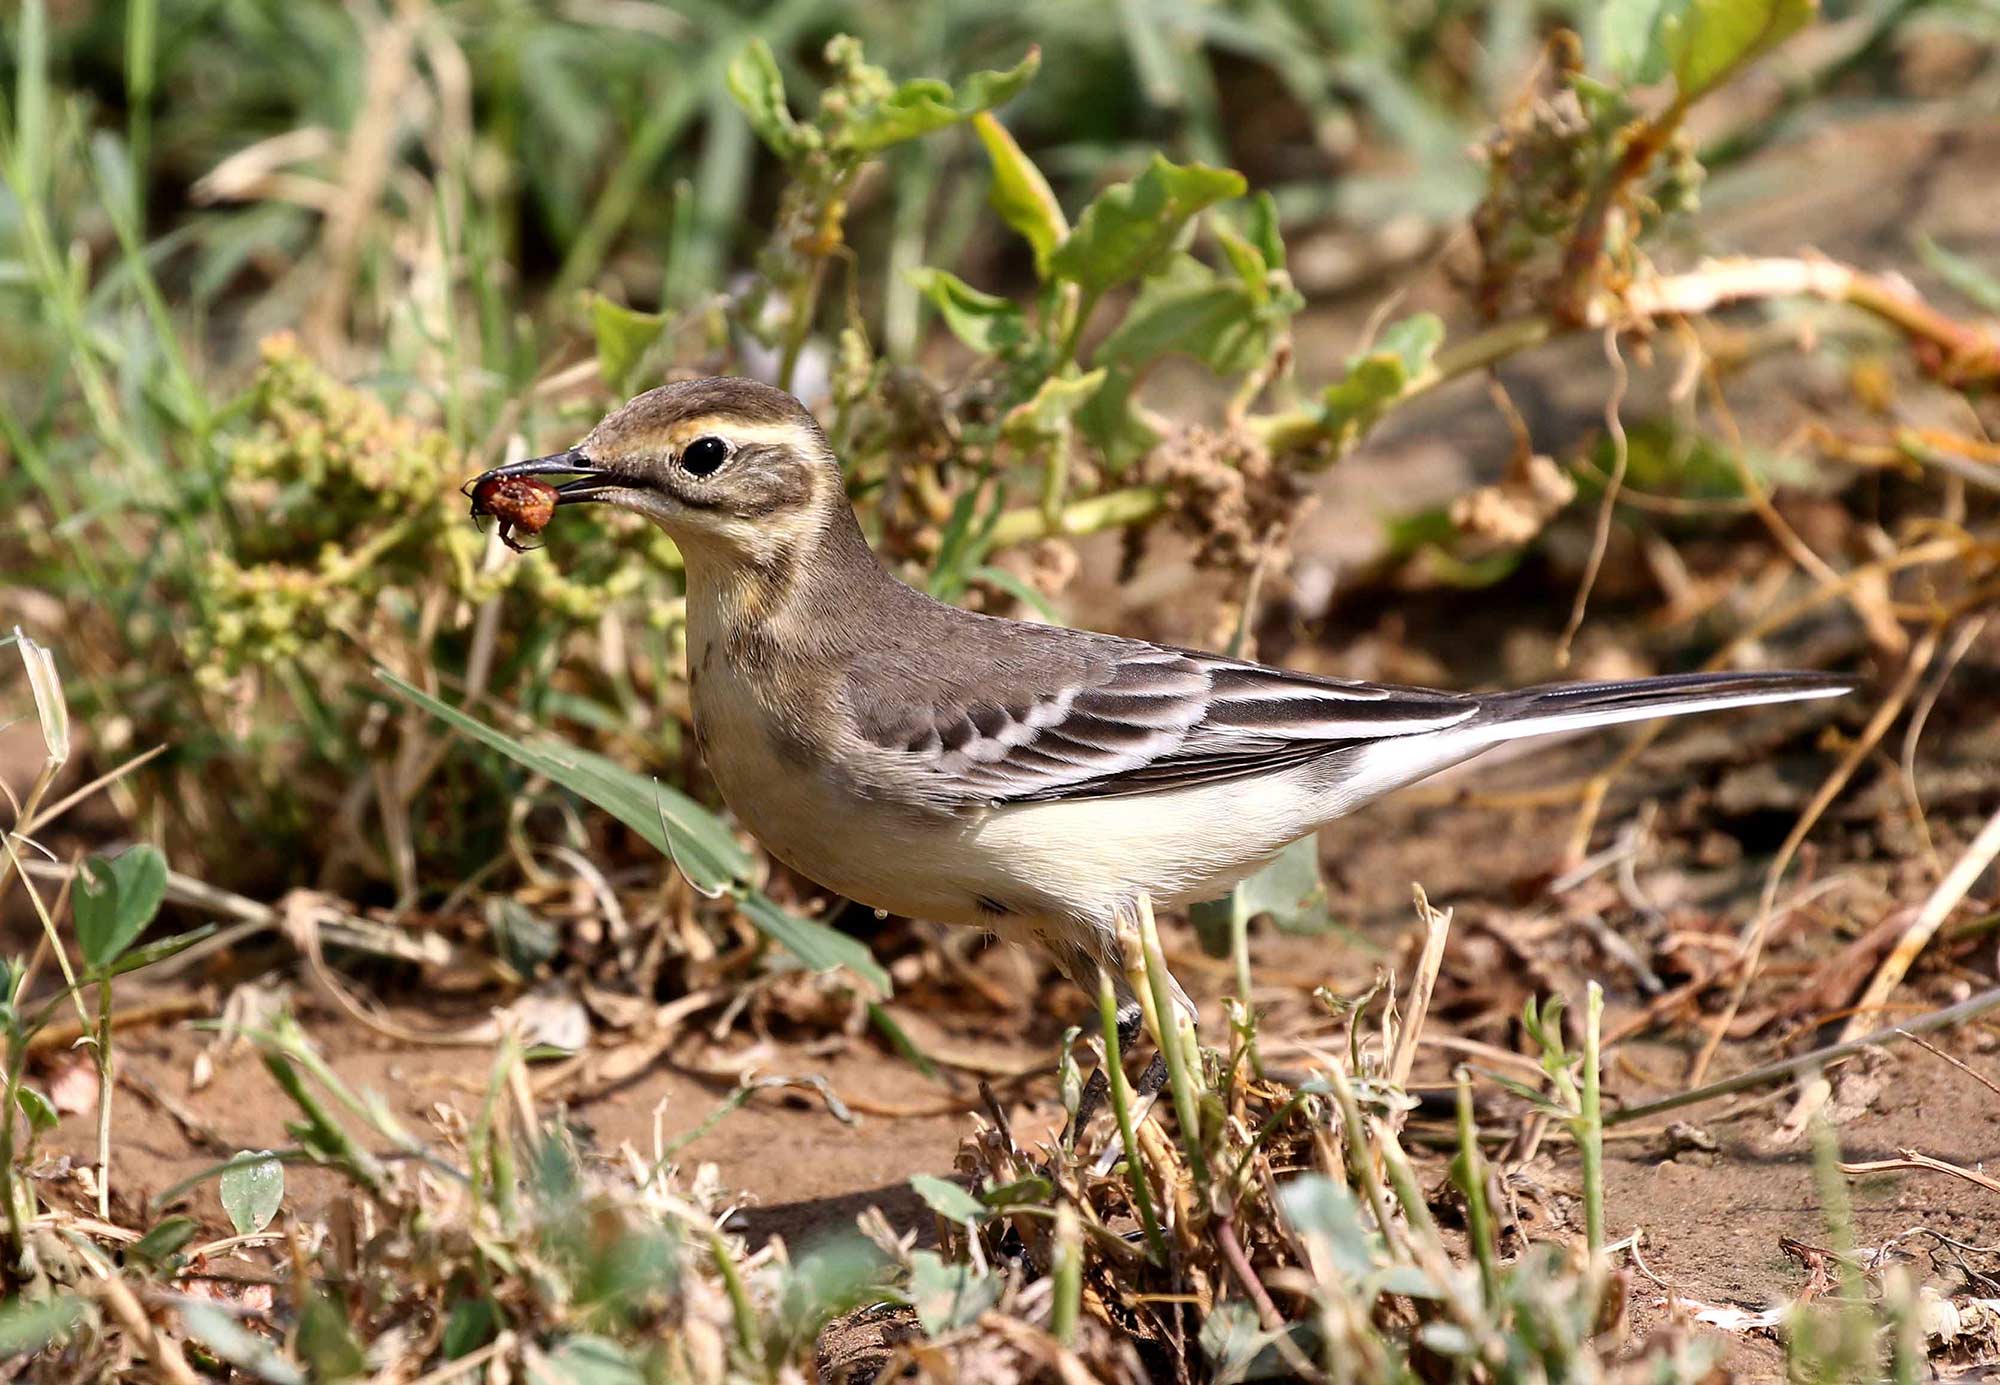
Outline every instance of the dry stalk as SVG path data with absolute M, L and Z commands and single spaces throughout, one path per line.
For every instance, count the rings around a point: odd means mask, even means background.
M 1983 1173 L 1905 1148 L 1898 1158 L 1838 1164 L 1841 1172 L 1852 1175 L 1909 1170 L 1947 1173 L 1993 1193 L 2000 1194 L 2000 1180 Z

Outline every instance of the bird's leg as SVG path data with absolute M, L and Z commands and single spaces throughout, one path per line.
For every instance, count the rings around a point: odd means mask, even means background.
M 1073 1148 L 1076 1140 L 1104 1103 L 1109 1093 L 1109 1079 L 1105 1064 L 1101 1063 L 1093 1069 L 1084 1086 L 1075 1116 L 1060 1138 L 1064 1149 Z M 1134 999 L 1123 1003 L 1116 1012 L 1115 1029 L 1121 1057 L 1136 1040 L 1143 1024 L 1143 1012 L 1138 1001 Z M 1165 1078 L 1164 1061 L 1157 1054 L 1140 1079 L 1140 1084 L 1147 1092 L 1156 1091 Z M 1154 1068 L 1159 1068 L 1158 1077 L 1154 1076 Z

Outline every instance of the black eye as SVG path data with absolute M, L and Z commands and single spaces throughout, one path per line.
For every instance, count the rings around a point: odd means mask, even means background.
M 720 437 L 704 436 L 694 440 L 683 449 L 680 460 L 683 468 L 690 474 L 697 477 L 705 477 L 716 471 L 728 458 L 730 451 L 728 443 Z

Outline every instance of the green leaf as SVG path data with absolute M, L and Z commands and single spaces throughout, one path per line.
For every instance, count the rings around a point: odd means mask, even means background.
M 157 913 L 166 895 L 167 867 L 164 857 L 150 845 L 137 845 L 112 858 L 94 857 L 85 862 L 71 894 L 75 928 L 85 958 L 92 972 L 103 971 L 128 949 Z
M 1817 13 L 1817 0 L 1686 0 L 1685 6 L 1661 19 L 1660 43 L 1669 60 L 1682 98 L 1690 103 L 1715 88 L 1739 69 L 1807 25 Z
M 1140 367 L 1171 352 L 1192 356 L 1219 374 L 1239 374 L 1262 362 L 1286 314 L 1266 312 L 1241 278 L 1222 279 L 1200 262 L 1181 255 L 1160 273 L 1147 279 L 1119 326 L 1100 344 L 1093 356 L 1093 364 Z
M 1267 915 L 1281 932 L 1296 935 L 1318 935 L 1337 927 L 1328 909 L 1328 895 L 1320 869 L 1317 838 L 1309 835 L 1290 844 L 1268 864 L 1235 887 L 1231 897 L 1196 905 L 1190 912 L 1205 952 L 1218 957 L 1228 955 L 1232 910 L 1241 908 L 1247 921 Z
M 1026 239 L 1032 248 L 1038 278 L 1046 280 L 1051 254 L 1069 233 L 1069 225 L 1045 177 L 1015 142 L 1010 132 L 990 113 L 980 113 L 972 123 L 992 165 L 993 181 L 989 196 L 990 203 L 1007 225 Z
M 71 1295 L 32 1299 L 18 1297 L 0 1304 L 0 1359 L 9 1359 L 37 1353 L 84 1322 L 91 1313 L 87 1300 Z
M 989 1213 L 988 1207 L 959 1184 L 939 1177 L 928 1175 L 917 1175 L 909 1179 L 910 1186 L 932 1210 L 949 1221 L 956 1223 L 981 1220 Z
M 365 1353 L 355 1338 L 345 1312 L 329 1298 L 317 1294 L 309 1300 L 300 1316 L 296 1337 L 296 1350 L 316 1383 L 358 1378 L 368 1372 Z
M 282 1203 L 285 1187 L 284 1166 L 274 1156 L 256 1162 L 256 1154 L 270 1156 L 272 1151 L 240 1151 L 231 1165 L 220 1177 L 218 1191 L 220 1201 L 238 1235 L 251 1235 L 262 1232 L 271 1223 Z
M 130 950 L 123 954 L 107 973 L 114 977 L 141 970 L 174 957 L 216 933 L 219 926 L 212 923 Z
M 625 1349 L 614 1341 L 601 1337 L 579 1334 L 563 1340 L 540 1362 L 531 1362 L 526 1373 L 531 1385 L 645 1385 L 647 1377 Z
M 1024 312 L 1012 302 L 977 289 L 947 271 L 922 266 L 905 272 L 907 280 L 937 308 L 947 328 L 964 344 L 983 355 L 999 355 L 1027 340 L 1028 330 Z
M 818 144 L 817 130 L 799 124 L 790 113 L 785 96 L 783 78 L 769 45 L 761 38 L 754 39 L 731 61 L 725 74 L 726 89 L 744 113 L 754 131 L 774 153 L 789 163 Z
M 188 1335 L 219 1359 L 272 1385 L 306 1385 L 307 1377 L 300 1368 L 284 1358 L 271 1342 L 244 1329 L 232 1316 L 213 1304 L 195 1299 L 181 1299 L 179 1307 L 183 1325 Z
M 834 127 L 830 140 L 834 147 L 869 154 L 966 120 L 1008 100 L 1030 81 L 1040 66 L 1039 49 L 1031 48 L 1018 65 L 1003 71 L 981 71 L 962 80 L 956 93 L 951 85 L 935 79 L 917 79 L 901 83 L 887 98 L 852 113 Z
M 1145 282 L 1119 326 L 1096 348 L 1092 363 L 1109 370 L 1103 386 L 1077 419 L 1114 471 L 1122 470 L 1157 442 L 1157 436 L 1136 411 L 1130 400 L 1146 367 L 1166 354 L 1189 354 L 1220 375 L 1237 374 L 1256 366 L 1268 356 L 1291 313 L 1302 303 L 1286 284 L 1280 291 L 1263 272 L 1261 251 L 1236 237 L 1237 253 L 1244 255 L 1244 268 L 1256 272 L 1255 291 L 1241 275 L 1225 278 L 1189 256 L 1175 256 Z
M 1377 1267 L 1376 1243 L 1362 1225 L 1358 1203 L 1347 1188 L 1320 1174 L 1303 1175 L 1280 1186 L 1278 1202 L 1287 1219 L 1300 1235 L 1317 1243 L 1317 1248 L 1333 1266 L 1356 1279 L 1367 1275 Z
M 440 1346 L 446 1360 L 456 1360 L 485 1345 L 495 1337 L 500 1325 L 499 1313 L 490 1299 L 482 1297 L 461 1300 L 453 1305 L 448 1315 Z
M 933 1251 L 919 1251 L 912 1255 L 910 1282 L 906 1297 L 926 1334 L 937 1336 L 971 1325 L 997 1303 L 1006 1283 L 1002 1275 L 982 1275 L 967 1262 L 948 1263 Z
M 633 392 L 631 378 L 647 352 L 663 332 L 668 318 L 663 314 L 642 312 L 623 306 L 600 294 L 591 295 L 591 318 L 601 376 L 613 392 L 622 396 Z
M 892 993 L 893 986 L 888 974 L 862 942 L 826 925 L 786 910 L 763 894 L 750 891 L 739 900 L 739 908 L 746 918 L 761 932 L 799 958 L 811 969 L 822 971 L 843 967 L 858 976 L 884 998 Z
M 1100 368 L 1075 377 L 1052 376 L 1044 380 L 1032 397 L 1010 410 L 1002 423 L 1002 433 L 1012 442 L 1025 448 L 1066 433 L 1074 416 L 1100 388 L 1107 374 L 1106 369 Z
M 16 1089 L 16 1101 L 22 1113 L 26 1116 L 31 1130 L 38 1134 L 53 1130 L 58 1126 L 60 1118 L 51 1101 L 36 1089 L 22 1082 Z
M 682 793 L 628 770 L 597 754 L 549 740 L 529 746 L 422 692 L 387 671 L 378 669 L 377 676 L 403 697 L 476 740 L 557 783 L 616 818 L 671 859 L 695 887 L 712 897 L 733 886 L 749 882 L 754 864 L 750 855 L 738 844 L 726 824 Z
M 1176 165 L 1157 154 L 1138 179 L 1106 188 L 1084 209 L 1076 226 L 1051 255 L 1049 267 L 1055 277 L 1076 282 L 1089 297 L 1151 272 L 1174 246 L 1189 221 L 1206 207 L 1243 194 L 1246 182 L 1236 171 L 1197 164 Z
M 1372 351 L 1350 358 L 1343 378 L 1326 387 L 1322 397 L 1322 426 L 1340 452 L 1358 442 L 1389 407 L 1418 385 L 1426 383 L 1433 357 L 1444 336 L 1444 324 L 1435 314 L 1420 313 L 1384 327 Z
M 177 1253 L 190 1242 L 199 1230 L 199 1225 L 192 1217 L 177 1215 L 162 1220 L 149 1229 L 127 1252 L 146 1264 L 159 1268 L 169 1268 Z

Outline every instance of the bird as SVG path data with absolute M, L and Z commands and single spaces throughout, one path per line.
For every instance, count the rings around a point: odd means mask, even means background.
M 564 452 L 497 467 L 471 482 L 473 493 L 507 477 L 560 478 L 555 505 L 604 504 L 644 516 L 671 537 L 682 558 L 686 592 L 686 652 L 694 738 L 726 806 L 772 856 L 825 889 L 880 911 L 984 930 L 1043 952 L 1091 997 L 1110 980 L 1123 1035 L 1136 1033 L 1141 1004 L 1127 981 L 1118 931 L 1143 906 L 1163 908 L 1222 897 L 1294 841 L 1390 792 L 1508 741 L 1675 715 L 1831 697 L 1851 691 L 1851 680 L 1817 672 L 1702 672 L 1472 694 L 1306 674 L 1226 655 L 962 610 L 904 584 L 875 557 L 849 500 L 842 467 L 815 416 L 792 394 L 744 377 L 711 377 L 667 384 L 632 398 Z M 1191 1016 L 1194 1007 L 1176 981 L 1172 1001 Z

